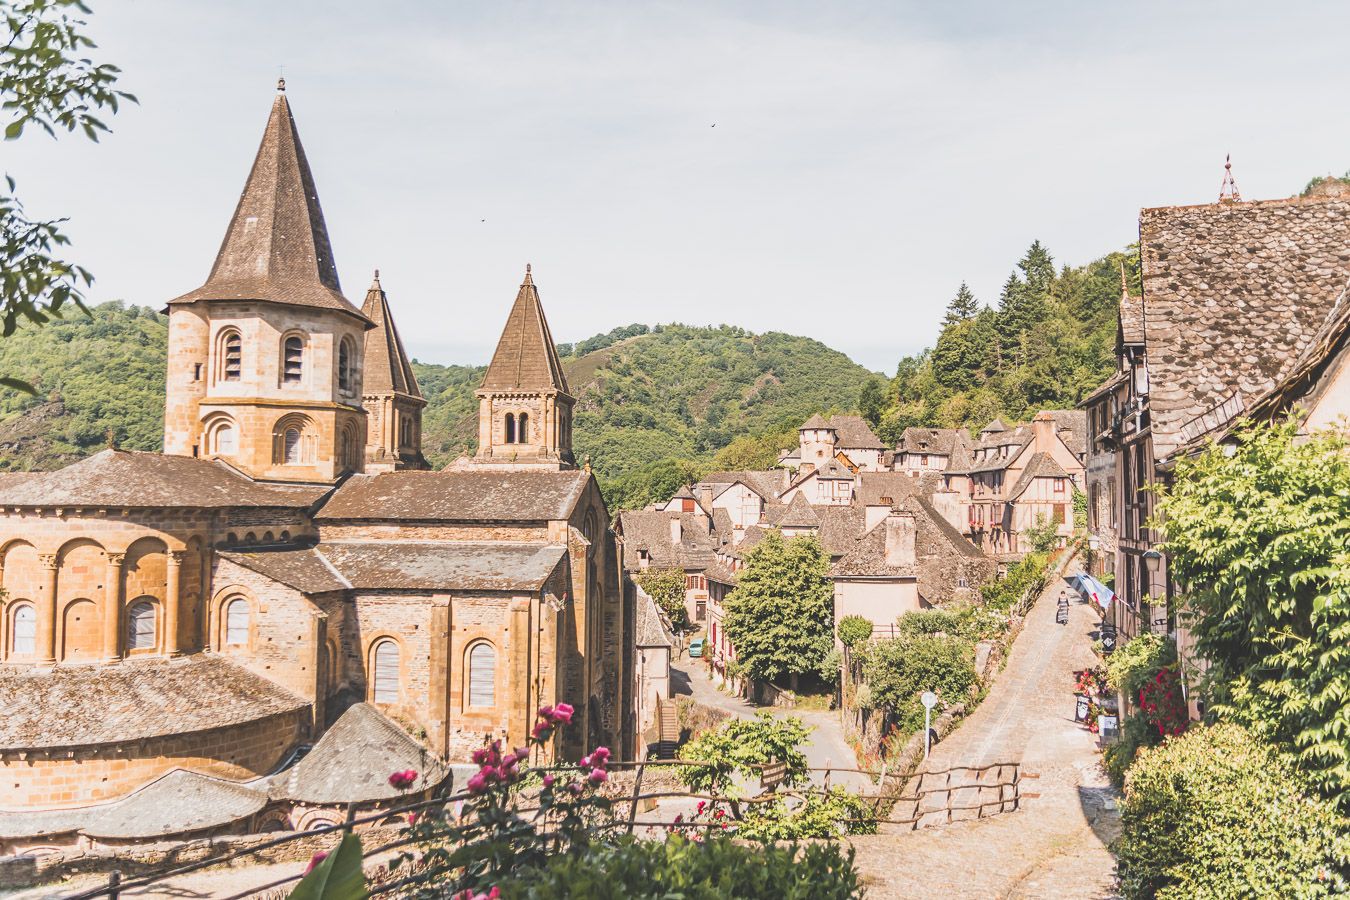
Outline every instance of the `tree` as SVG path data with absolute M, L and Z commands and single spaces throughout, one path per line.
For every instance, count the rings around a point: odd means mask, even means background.
M 115 114 L 121 101 L 136 99 L 114 87 L 120 70 L 109 63 L 98 64 L 79 54 L 96 46 L 83 32 L 89 10 L 81 0 L 0 0 L 0 10 L 10 34 L 0 46 L 0 108 L 8 118 L 4 131 L 5 140 L 19 140 L 27 126 L 36 125 L 53 138 L 58 130 L 77 131 L 94 141 L 109 128 L 94 114 L 106 109 Z M 85 268 L 55 256 L 57 250 L 70 242 L 61 229 L 64 219 L 44 220 L 29 218 L 16 193 L 16 181 L 7 175 L 6 190 L 0 190 L 0 316 L 3 336 L 12 335 L 20 317 L 42 325 L 71 301 L 83 309 L 83 292 L 94 280 Z M 6 375 L 0 383 L 32 392 L 30 385 Z
M 1164 527 L 1171 576 L 1185 588 L 1183 617 L 1189 624 L 1196 654 L 1209 664 L 1202 685 L 1210 715 L 1239 724 L 1290 754 L 1328 796 L 1350 810 L 1350 550 L 1350 442 L 1342 434 L 1323 432 L 1303 441 L 1293 420 L 1276 426 L 1242 425 L 1236 430 L 1232 447 L 1213 446 L 1193 461 L 1179 461 L 1173 486 L 1162 490 L 1156 526 Z
M 879 425 L 882 414 L 887 404 L 887 381 L 877 376 L 871 376 L 863 384 L 860 390 L 859 403 L 860 414 L 871 426 L 875 427 Z
M 729 641 L 735 646 L 737 659 L 750 679 L 771 682 L 782 677 L 817 672 L 833 645 L 833 589 L 828 579 L 829 557 L 815 537 L 804 535 L 785 541 L 777 531 L 770 531 L 747 555 L 735 589 L 725 598 L 724 630 Z
M 798 438 L 796 430 L 776 430 L 757 435 L 742 435 L 720 450 L 714 457 L 714 465 L 718 470 L 735 471 L 762 470 L 770 469 L 777 466 L 780 452 L 784 449 L 796 445 Z
M 635 579 L 638 586 L 652 598 L 660 609 L 665 613 L 673 628 L 679 632 L 689 631 L 691 624 L 687 614 L 686 598 L 686 577 L 683 570 L 669 568 L 665 569 L 651 569 L 640 572 Z
M 956 636 L 921 634 L 873 643 L 868 647 L 863 668 L 874 706 L 885 706 L 891 710 L 903 731 L 921 730 L 925 712 L 919 699 L 923 691 L 934 690 L 946 705 L 963 700 L 976 681 L 973 641 Z
M 979 312 L 978 302 L 964 280 L 960 286 L 956 295 L 950 303 L 943 320 L 943 328 L 974 318 Z
M 785 765 L 784 785 L 792 786 L 806 780 L 808 772 L 808 760 L 800 748 L 813 729 L 797 717 L 778 718 L 767 712 L 758 712 L 754 718 L 734 718 L 692 740 L 679 749 L 681 759 L 711 765 L 679 767 L 678 774 L 690 789 L 699 793 L 715 792 L 729 796 L 735 789 L 733 776 L 753 777 L 758 775 L 760 766 L 771 761 L 782 761 Z

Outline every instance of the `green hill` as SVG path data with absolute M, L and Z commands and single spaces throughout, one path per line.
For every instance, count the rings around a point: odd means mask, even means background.
M 589 459 L 614 503 L 641 503 L 667 492 L 696 469 L 711 465 L 720 450 L 725 462 L 765 462 L 794 438 L 790 432 L 814 411 L 855 410 L 860 388 L 872 373 L 815 340 L 778 333 L 756 335 L 739 328 L 632 325 L 561 348 L 564 366 L 577 401 L 574 435 L 578 459 Z M 0 391 L 0 469 L 53 469 L 104 447 L 110 427 L 121 447 L 156 450 L 161 444 L 166 335 L 166 318 L 152 310 L 109 303 L 42 328 L 25 327 L 0 342 L 0 372 L 24 378 L 38 389 L 38 397 Z M 428 404 L 424 417 L 424 452 L 438 467 L 473 449 L 476 436 L 476 389 L 483 367 L 413 363 Z

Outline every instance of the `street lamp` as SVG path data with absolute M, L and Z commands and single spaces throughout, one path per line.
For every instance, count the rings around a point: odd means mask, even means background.
M 1100 549 L 1101 543 L 1099 536 L 1095 534 L 1089 534 L 1087 542 L 1089 551 L 1096 552 Z
M 931 711 L 937 703 L 938 699 L 935 693 L 931 691 L 924 691 L 920 698 L 925 710 L 925 752 L 924 757 L 926 761 L 929 757 L 931 741 Z
M 1152 608 L 1157 605 L 1152 601 L 1156 594 L 1155 585 L 1163 564 L 1163 555 L 1155 549 L 1150 549 L 1143 554 L 1143 559 L 1148 581 L 1148 596 L 1150 600 L 1149 609 L 1148 631 L 1153 632 L 1155 624 L 1152 617 Z

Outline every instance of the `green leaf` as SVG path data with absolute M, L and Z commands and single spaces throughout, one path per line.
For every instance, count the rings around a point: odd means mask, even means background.
M 346 834 L 338 846 L 303 878 L 289 896 L 291 900 L 363 900 L 368 896 L 362 866 L 363 855 L 360 840 L 355 834 Z

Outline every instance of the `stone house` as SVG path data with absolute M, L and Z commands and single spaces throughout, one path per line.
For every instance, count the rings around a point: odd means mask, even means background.
M 861 416 L 836 414 L 827 419 L 816 413 L 799 428 L 799 449 L 780 458 L 779 467 L 795 469 L 802 473 L 821 467 L 834 460 L 856 470 L 881 471 L 886 448 Z M 837 459 L 842 453 L 846 460 Z
M 56 472 L 7 474 L 0 481 L 0 776 L 6 779 L 4 816 L 120 815 L 173 791 L 246 800 L 231 786 L 273 773 L 327 733 L 353 703 L 362 703 L 443 767 L 462 760 L 487 738 L 523 745 L 538 706 L 566 700 L 576 706 L 575 726 L 552 752 L 573 758 L 600 741 L 630 754 L 637 711 L 632 694 L 634 617 L 621 589 L 621 550 L 593 475 L 571 465 L 571 398 L 528 270 L 481 389 L 479 454 L 451 471 L 425 471 L 420 446 L 422 400 L 378 279 L 359 310 L 342 295 L 322 212 L 286 95 L 279 90 L 250 176 L 206 284 L 170 301 L 164 454 L 106 450 Z M 191 804 L 166 804 L 165 829 L 192 831 Z
M 966 430 L 962 428 L 932 428 L 910 427 L 905 429 L 894 451 L 892 469 L 917 477 L 926 472 L 942 472 L 947 470 L 956 456 L 969 451 L 972 441 Z
M 675 569 L 684 573 L 686 590 L 686 613 L 691 623 L 705 622 L 707 616 L 708 588 L 704 571 L 712 560 L 715 537 L 712 532 L 713 517 L 696 506 L 696 512 L 673 511 L 668 508 L 652 510 L 624 510 L 619 513 L 614 527 L 623 544 L 623 569 L 628 580 L 634 579 L 647 570 Z M 631 593 L 636 589 L 636 585 L 625 588 Z

